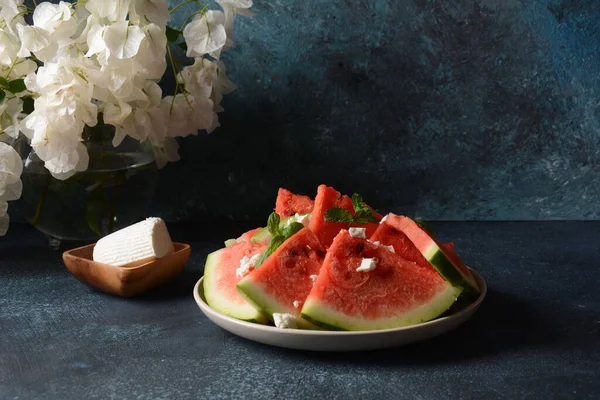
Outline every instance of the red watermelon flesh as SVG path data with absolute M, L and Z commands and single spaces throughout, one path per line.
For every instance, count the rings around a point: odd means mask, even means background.
M 430 270 L 435 271 L 433 267 L 405 234 L 393 226 L 392 221 L 388 222 L 391 217 L 388 217 L 388 219 L 380 224 L 378 228 L 370 238 L 370 242 L 379 242 L 384 245 L 392 246 L 397 254 L 408 261 L 410 261 L 423 268 Z
M 304 214 L 311 213 L 314 207 L 314 201 L 309 197 L 295 194 L 284 188 L 280 188 L 277 195 L 275 211 L 282 219 L 297 214 Z
M 369 238 L 372 236 L 379 227 L 379 223 L 366 223 L 368 224 L 352 225 L 354 227 L 358 227 L 365 228 L 366 230 L 366 237 Z M 373 210 L 373 216 L 379 221 L 383 218 L 380 214 Z
M 373 330 L 399 327 L 424 322 L 437 317 L 447 310 L 455 301 L 462 289 L 452 286 L 434 270 L 421 267 L 380 246 L 375 245 L 367 240 L 350 236 L 347 230 L 342 230 L 336 237 L 328 251 L 319 275 L 306 301 L 301 313 L 302 317 L 324 328 L 342 330 Z M 356 271 L 364 258 L 373 258 L 377 260 L 375 269 L 368 271 Z
M 455 252 L 452 245 L 452 247 L 440 245 L 432 236 L 413 220 L 407 217 L 389 214 L 384 224 L 392 225 L 396 230 L 401 232 L 412 242 L 414 246 L 433 267 L 449 282 L 453 285 L 465 288 L 465 295 L 473 297 L 479 293 L 478 285 L 475 279 L 469 270 Z
M 326 221 L 324 218 L 326 213 L 330 208 L 339 207 L 346 209 L 353 214 L 354 210 L 351 199 L 332 188 L 322 184 L 318 188 L 314 208 L 312 212 L 309 228 L 318 238 L 321 243 L 327 247 L 331 244 L 334 238 L 340 230 L 348 228 L 348 223 L 338 223 Z
M 250 240 L 254 234 L 263 229 L 261 228 L 256 228 L 242 234 L 237 240 L 239 242 L 250 242 Z
M 240 241 L 232 245 L 209 254 L 206 261 L 204 273 L 204 291 L 207 302 L 212 308 L 226 315 L 239 319 L 262 323 L 266 323 L 267 319 L 261 314 L 238 293 L 236 285 L 242 278 L 236 275 L 236 271 L 240 266 L 241 259 L 245 256 L 249 258 L 255 255 L 262 253 L 267 247 L 266 243 L 257 244 L 246 241 Z M 251 231 L 244 235 L 249 237 Z
M 304 228 L 288 239 L 272 254 L 266 259 L 264 263 L 250 273 L 238 283 L 237 287 L 240 293 L 252 304 L 264 314 L 271 316 L 275 313 L 288 313 L 299 316 L 306 297 L 312 288 L 314 282 L 310 275 L 318 275 L 325 255 L 325 251 L 315 234 L 308 229 Z

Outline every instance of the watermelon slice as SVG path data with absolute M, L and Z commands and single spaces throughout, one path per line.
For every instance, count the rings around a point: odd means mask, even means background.
M 355 227 L 361 227 L 366 229 L 366 237 L 368 238 L 375 232 L 379 225 L 375 223 L 359 224 L 350 224 L 343 222 L 330 222 L 325 220 L 325 215 L 328 210 L 334 207 L 340 207 L 349 211 L 353 217 L 355 212 L 352 201 L 349 197 L 340 193 L 333 188 L 325 185 L 319 185 L 310 222 L 309 227 L 317 236 L 324 246 L 329 247 L 335 237 L 341 229 L 348 229 L 350 226 Z M 373 214 L 377 220 L 381 220 L 382 216 L 373 210 Z
M 372 241 L 378 240 L 384 244 L 392 245 L 398 254 L 424 267 L 423 258 L 432 266 L 449 282 L 453 285 L 463 287 L 467 296 L 476 296 L 479 292 L 477 282 L 469 270 L 454 250 L 454 244 L 444 245 L 438 244 L 435 239 L 413 220 L 407 217 L 389 214 L 384 222 L 372 237 Z M 415 249 L 421 254 L 422 258 L 416 254 Z
M 319 239 L 322 244 L 327 247 L 331 244 L 334 238 L 341 229 L 347 229 L 350 224 L 341 222 L 340 223 L 325 221 L 325 214 L 330 208 L 337 207 L 344 208 L 353 214 L 354 211 L 351 199 L 332 188 L 322 184 L 318 188 L 309 228 Z
M 314 201 L 309 197 L 295 194 L 286 189 L 280 188 L 277 195 L 275 211 L 282 219 L 297 214 L 307 214 L 312 212 L 314 205 Z
M 225 246 L 228 247 L 240 242 L 249 242 L 264 228 L 256 228 L 242 234 L 238 239 L 229 239 L 224 242 Z M 259 244 L 264 243 L 268 243 L 268 239 L 257 237 L 256 240 L 253 240 L 253 243 Z
M 288 313 L 298 317 L 306 297 L 312 288 L 314 282 L 310 275 L 318 275 L 325 253 L 324 249 L 316 236 L 308 229 L 304 228 L 289 238 L 272 254 L 266 259 L 264 263 L 250 273 L 237 284 L 237 288 L 244 298 L 264 314 L 272 317 L 274 313 Z M 298 321 L 300 327 L 307 327 L 302 325 L 302 321 Z
M 421 323 L 436 318 L 444 312 L 454 303 L 461 292 L 462 288 L 452 286 L 435 271 L 418 266 L 383 247 L 372 243 L 367 240 L 350 236 L 347 230 L 342 230 L 336 237 L 328 251 L 319 275 L 301 311 L 302 317 L 326 329 L 345 330 L 371 330 L 393 328 Z M 376 260 L 375 268 L 367 271 L 356 271 L 363 266 L 365 260 Z
M 235 243 L 208 255 L 205 265 L 204 274 L 204 289 L 207 302 L 213 309 L 231 317 L 252 322 L 267 323 L 267 318 L 261 314 L 238 293 L 236 285 L 243 278 L 236 274 L 241 262 L 244 257 L 250 258 L 263 252 L 267 246 L 266 242 L 255 244 L 250 242 L 250 237 L 258 230 L 253 230 L 241 236 Z

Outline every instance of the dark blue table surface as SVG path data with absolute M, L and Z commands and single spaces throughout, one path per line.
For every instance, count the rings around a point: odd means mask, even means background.
M 380 399 L 533 398 L 600 398 L 600 262 L 600 222 L 438 222 L 431 225 L 439 240 L 454 241 L 461 256 L 488 281 L 489 295 L 476 315 L 459 329 L 431 341 L 389 350 L 358 353 L 318 353 L 288 350 L 259 344 L 234 336 L 214 325 L 199 310 L 192 297 L 192 287 L 201 276 L 206 255 L 221 246 L 221 241 L 245 230 L 250 225 L 170 225 L 173 240 L 191 243 L 194 252 L 182 275 L 170 283 L 139 298 L 123 299 L 99 293 L 76 281 L 62 265 L 60 253 L 47 249 L 44 237 L 26 225 L 13 225 L 7 237 L 0 238 L 0 399 L 87 399 L 274 398 L 281 399 L 320 398 L 343 399 L 372 397 Z

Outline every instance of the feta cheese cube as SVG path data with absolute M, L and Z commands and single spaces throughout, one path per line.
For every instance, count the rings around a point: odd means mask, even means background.
M 366 228 L 359 228 L 351 227 L 350 229 L 349 227 L 349 232 L 350 236 L 358 238 L 366 238 Z
M 373 258 L 363 258 L 360 265 L 356 270 L 358 272 L 367 272 L 371 271 L 375 269 L 377 264 L 377 259 Z
M 276 328 L 287 329 L 295 329 L 297 326 L 297 319 L 294 315 L 287 313 L 274 313 L 273 318 Z

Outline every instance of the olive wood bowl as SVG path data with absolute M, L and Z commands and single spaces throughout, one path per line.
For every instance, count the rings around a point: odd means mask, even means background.
M 190 257 L 191 251 L 190 245 L 181 243 L 173 243 L 175 251 L 167 256 L 159 258 L 148 258 L 140 260 L 121 266 L 115 266 L 93 261 L 93 251 L 95 244 L 85 246 L 66 251 L 62 254 L 64 263 L 71 273 L 80 281 L 96 289 L 112 295 L 124 297 L 131 297 L 136 296 L 167 282 L 179 274 Z

